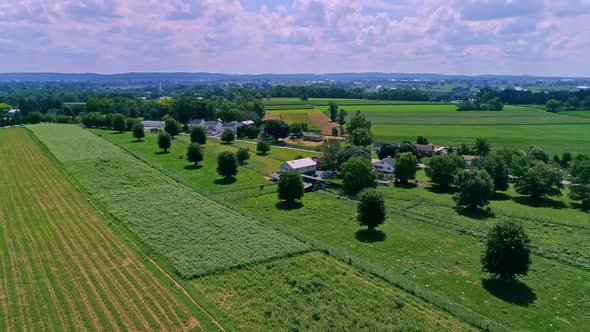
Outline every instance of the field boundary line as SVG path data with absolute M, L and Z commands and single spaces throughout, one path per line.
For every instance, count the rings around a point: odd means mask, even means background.
M 174 286 L 200 310 L 221 330 L 225 332 L 228 331 L 215 318 L 190 295 L 186 289 L 154 260 L 137 244 L 135 240 L 130 237 L 122 228 L 122 226 L 118 225 L 120 221 L 108 213 L 104 213 L 94 202 L 86 192 L 80 188 L 75 180 L 60 161 L 56 159 L 49 149 L 27 126 L 23 126 L 36 143 L 41 145 L 58 170 L 65 176 L 68 181 L 87 201 L 97 211 L 105 218 L 116 222 L 109 223 L 116 228 L 120 234 L 122 234 L 133 246 L 140 253 L 170 281 L 172 282 Z
M 271 228 L 293 237 L 311 246 L 312 250 L 321 251 L 346 263 L 378 277 L 411 294 L 471 324 L 476 327 L 489 331 L 512 331 L 511 329 L 490 318 L 486 317 L 447 298 L 424 288 L 400 275 L 389 272 L 383 268 L 372 263 L 359 258 L 346 252 L 326 244 L 318 240 L 283 226 L 281 226 L 253 213 L 238 208 L 224 199 L 201 190 L 180 177 L 148 160 L 136 153 L 104 136 L 99 136 L 118 147 L 133 157 L 139 160 L 180 184 L 191 189 L 196 193 L 228 208 L 237 213 L 257 221 Z M 99 135 L 91 131 L 94 135 Z

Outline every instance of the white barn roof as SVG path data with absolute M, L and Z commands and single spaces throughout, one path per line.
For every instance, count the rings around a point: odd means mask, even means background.
M 285 162 L 292 168 L 297 169 L 305 167 L 316 166 L 317 164 L 313 159 L 309 158 L 304 158 L 302 159 L 293 160 Z

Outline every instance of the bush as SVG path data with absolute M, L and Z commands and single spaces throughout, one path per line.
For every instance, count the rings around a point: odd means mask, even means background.
M 481 258 L 482 268 L 483 272 L 488 272 L 504 280 L 508 280 L 513 278 L 517 275 L 527 275 L 531 261 L 530 258 L 530 240 L 524 231 L 522 226 L 511 221 L 504 221 L 497 224 L 492 228 L 487 237 L 486 246 Z
M 402 183 L 408 183 L 408 179 L 415 179 L 416 174 L 417 170 L 417 158 L 413 154 L 409 152 L 404 152 L 406 153 L 402 153 L 396 158 L 394 170 L 394 174 L 395 178 L 399 180 Z
M 257 142 L 257 152 L 258 152 L 263 155 L 266 155 L 270 149 L 270 144 L 267 142 L 263 140 Z
M 238 164 L 243 165 L 246 160 L 250 159 L 250 154 L 248 150 L 244 148 L 239 148 L 236 155 L 237 155 Z
M 362 226 L 367 226 L 369 230 L 374 230 L 378 226 L 384 223 L 386 216 L 386 212 L 383 195 L 375 189 L 366 189 L 361 193 L 357 209 L 357 222 Z
M 165 154 L 167 152 L 167 148 L 168 150 L 171 146 L 171 137 L 167 132 L 163 132 L 158 135 L 158 144 L 159 148 L 164 150 Z
M 432 183 L 444 188 L 448 188 L 453 183 L 455 174 L 458 171 L 465 168 L 465 162 L 459 155 L 436 155 L 429 161 L 428 166 L 425 170 L 426 175 L 429 177 Z
M 218 155 L 217 166 L 217 170 L 218 174 L 226 178 L 236 176 L 238 172 L 238 165 L 237 158 L 235 154 L 228 151 L 224 151 Z
M 342 165 L 341 169 L 341 173 L 343 177 L 343 190 L 346 194 L 355 195 L 362 191 L 363 189 L 376 187 L 377 174 L 370 160 L 355 157 L 352 158 Z
M 136 122 L 132 129 L 132 135 L 139 141 L 141 141 L 144 136 L 145 136 L 144 125 L 138 122 L 137 124 Z
M 196 126 L 191 129 L 190 135 L 190 139 L 192 143 L 197 143 L 201 145 L 202 145 L 206 144 L 207 138 L 207 134 L 204 128 L 200 126 Z
M 494 186 L 491 176 L 484 170 L 459 170 L 455 176 L 454 184 L 459 190 L 452 196 L 458 206 L 465 207 L 468 209 L 476 209 L 488 205 L 494 190 Z
M 225 129 L 222 134 L 221 136 L 221 140 L 227 144 L 228 144 L 231 142 L 235 141 L 235 135 L 233 131 L 229 129 Z
M 195 166 L 196 165 L 204 159 L 204 156 L 202 148 L 198 143 L 192 143 L 188 146 L 187 151 L 187 160 L 190 162 L 195 163 Z
M 278 197 L 280 200 L 284 200 L 291 203 L 298 199 L 302 198 L 304 194 L 304 186 L 303 182 L 302 177 L 298 172 L 294 171 L 289 171 L 287 172 L 281 173 L 278 183 Z

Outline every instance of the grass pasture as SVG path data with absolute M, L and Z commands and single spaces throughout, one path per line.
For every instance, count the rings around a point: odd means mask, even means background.
M 60 144 L 49 145 L 50 150 L 79 182 L 86 192 L 137 235 L 145 245 L 167 260 L 179 275 L 186 278 L 212 273 L 229 268 L 266 260 L 306 250 L 301 243 L 268 228 L 198 194 L 124 152 L 107 141 L 79 127 L 64 125 L 36 125 L 27 127 L 43 142 L 56 139 Z M 60 158 L 65 150 L 72 154 L 88 145 L 95 145 L 95 152 L 91 159 L 71 161 Z M 118 150 L 118 158 L 100 152 L 108 150 L 105 146 L 111 146 Z M 155 148 L 152 154 L 159 154 Z
M 0 330 L 7 331 L 46 330 L 51 331 L 136 330 L 198 330 L 213 329 L 212 325 L 203 313 L 199 311 L 154 267 L 145 263 L 145 258 L 130 248 L 87 201 L 70 183 L 47 156 L 45 151 L 21 128 L 0 130 L 0 242 Z

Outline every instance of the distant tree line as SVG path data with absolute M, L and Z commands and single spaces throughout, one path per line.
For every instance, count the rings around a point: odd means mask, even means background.
M 431 101 L 431 96 L 426 90 L 402 89 L 385 89 L 375 92 L 360 88 L 348 88 L 336 86 L 326 87 L 314 85 L 298 86 L 293 86 L 277 85 L 264 92 L 271 97 L 277 97 L 300 98 L 305 100 L 308 98 L 348 98 L 378 100 L 394 100 L 417 101 Z
M 475 98 L 483 103 L 486 103 L 494 98 L 499 98 L 500 101 L 505 104 L 545 104 L 550 100 L 554 99 L 562 103 L 564 103 L 571 99 L 574 100 L 578 100 L 580 103 L 590 97 L 590 89 L 581 89 L 577 91 L 565 91 L 561 90 L 549 91 L 543 91 L 535 92 L 528 90 L 518 90 L 511 88 L 500 90 L 495 90 L 487 88 L 483 88 L 477 93 Z

